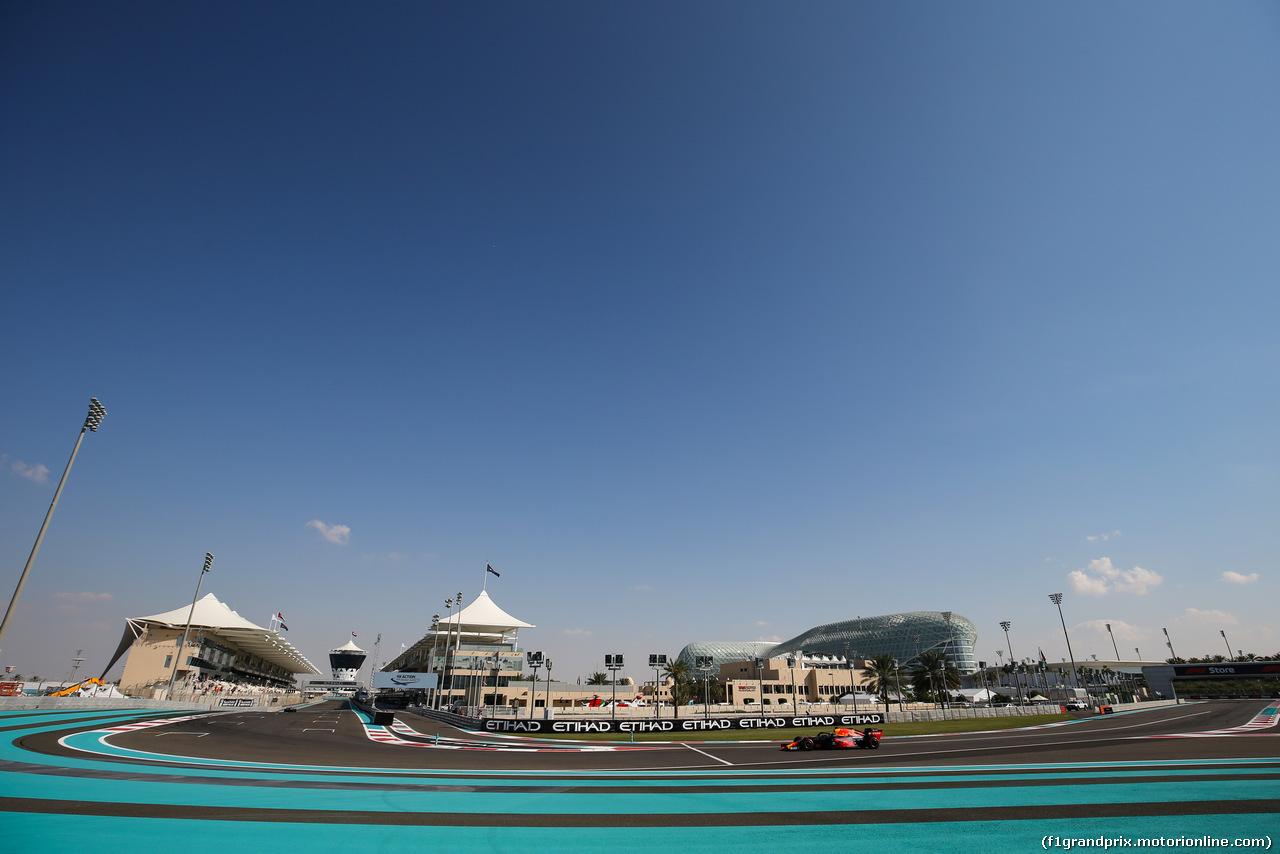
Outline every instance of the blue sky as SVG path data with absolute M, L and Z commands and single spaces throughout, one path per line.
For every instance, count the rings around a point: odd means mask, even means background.
M 0 655 L 22 672 L 64 677 L 77 648 L 98 668 L 129 618 L 189 602 L 206 550 L 218 556 L 203 587 L 257 623 L 282 610 L 293 642 L 317 664 L 352 631 L 392 652 L 416 639 L 457 590 L 470 602 L 493 564 L 489 592 L 570 680 L 601 668 L 604 652 L 675 654 L 687 641 L 785 639 L 821 622 L 908 610 L 954 610 L 979 626 L 979 657 L 995 661 L 1009 619 L 1015 655 L 1067 655 L 1049 592 L 1062 592 L 1076 657 L 1112 655 L 1103 623 L 1112 622 L 1122 653 L 1161 658 L 1166 627 L 1180 656 L 1237 649 L 1276 652 L 1277 454 L 1280 12 L 1269 3 L 530 4 L 12 3 L 0 10 L 0 225 L 6 330 L 0 349 L 0 583 L 15 585 L 93 395 L 110 413 L 82 448 Z

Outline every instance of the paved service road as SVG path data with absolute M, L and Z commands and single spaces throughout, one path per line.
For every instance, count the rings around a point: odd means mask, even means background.
M 855 842 L 950 851 L 1023 851 L 1065 846 L 1061 840 L 1112 838 L 1129 842 L 1159 838 L 1280 839 L 1280 743 L 1275 704 L 1239 701 L 1191 703 L 1042 727 L 967 735 L 893 738 L 891 723 L 880 750 L 781 752 L 777 742 L 652 744 L 553 742 L 470 734 L 404 714 L 393 727 L 375 727 L 339 702 L 312 706 L 293 714 L 241 712 L 165 719 L 133 711 L 0 713 L 0 828 L 52 839 L 87 833 L 98 850 L 139 850 L 179 833 L 183 851 L 226 850 L 226 845 L 269 843 L 278 850 L 344 850 L 354 845 L 404 849 L 610 851 L 826 851 Z

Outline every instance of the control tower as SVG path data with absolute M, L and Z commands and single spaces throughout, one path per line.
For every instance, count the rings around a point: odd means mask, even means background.
M 354 636 L 346 645 L 330 650 L 329 657 L 333 681 L 354 682 L 366 659 L 367 653 L 354 644 Z

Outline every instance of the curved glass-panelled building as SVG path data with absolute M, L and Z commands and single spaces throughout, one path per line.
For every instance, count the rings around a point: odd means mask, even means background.
M 953 662 L 961 673 L 973 673 L 978 669 L 974 651 L 977 639 L 977 629 L 969 619 L 950 612 L 925 611 L 856 618 L 817 626 L 779 644 L 752 642 L 703 642 L 688 644 L 678 657 L 692 667 L 696 655 L 712 655 L 717 670 L 721 664 L 757 658 L 773 658 L 802 653 L 806 656 L 822 655 L 841 660 L 868 659 L 880 654 L 889 653 L 903 666 L 910 666 L 922 652 L 939 651 Z

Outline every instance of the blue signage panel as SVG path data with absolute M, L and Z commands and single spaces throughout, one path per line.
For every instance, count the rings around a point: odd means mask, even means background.
M 438 675 L 434 673 L 400 672 L 379 672 L 374 674 L 373 687 L 381 689 L 424 690 L 432 690 L 437 687 Z

